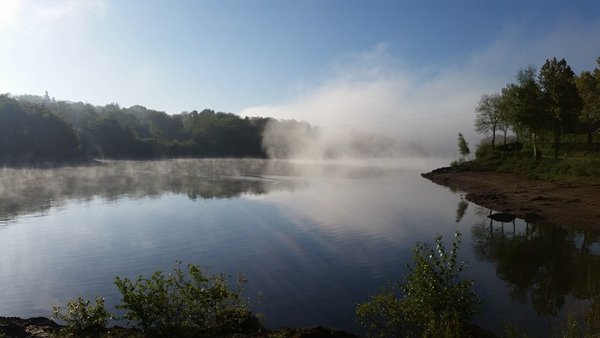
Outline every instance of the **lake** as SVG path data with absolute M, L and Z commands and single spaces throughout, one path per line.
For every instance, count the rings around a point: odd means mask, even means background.
M 354 315 L 355 306 L 391 281 L 403 279 L 416 242 L 433 242 L 437 234 L 449 241 L 457 230 L 464 235 L 459 257 L 469 263 L 463 277 L 475 280 L 475 292 L 484 299 L 483 312 L 474 322 L 496 333 L 502 333 L 506 321 L 526 332 L 542 335 L 550 330 L 553 319 L 579 312 L 600 284 L 600 247 L 597 232 L 568 230 L 554 225 L 496 222 L 487 217 L 492 211 L 464 201 L 461 194 L 421 178 L 419 174 L 449 162 L 437 160 L 337 161 L 284 161 L 216 159 L 212 160 L 104 161 L 100 166 L 36 170 L 30 169 L 0 169 L 0 316 L 49 316 L 53 305 L 64 305 L 70 298 L 104 296 L 109 309 L 121 300 L 113 281 L 116 276 L 133 278 L 140 274 L 148 275 L 159 269 L 169 270 L 176 260 L 196 263 L 212 271 L 247 277 L 246 294 L 254 311 L 264 315 L 266 327 L 323 325 L 362 334 Z

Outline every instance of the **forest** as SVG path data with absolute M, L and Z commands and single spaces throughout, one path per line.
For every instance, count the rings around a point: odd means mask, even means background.
M 27 165 L 53 163 L 81 163 L 93 158 L 128 159 L 140 159 L 182 157 L 266 157 L 262 144 L 262 134 L 267 123 L 274 119 L 258 117 L 241 117 L 230 113 L 216 112 L 208 109 L 172 115 L 137 105 L 125 109 L 114 103 L 98 107 L 87 103 L 54 100 L 46 91 L 46 96 L 26 95 L 15 96 L 8 94 L 0 95 L 0 165 Z
M 600 150 L 600 68 L 600 58 L 596 59 L 598 65 L 593 71 L 583 70 L 579 75 L 575 74 L 564 58 L 559 60 L 553 58 L 545 61 L 539 72 L 531 65 L 517 72 L 516 83 L 509 83 L 498 93 L 484 94 L 475 109 L 476 113 L 475 124 L 476 131 L 491 135 L 490 143 L 492 150 L 496 145 L 496 134 L 500 132 L 503 136 L 502 148 L 508 149 L 515 146 L 507 145 L 507 135 L 512 134 L 515 142 L 508 142 L 521 146 L 526 145 L 536 159 L 542 158 L 542 154 L 556 158 L 568 156 L 597 156 Z

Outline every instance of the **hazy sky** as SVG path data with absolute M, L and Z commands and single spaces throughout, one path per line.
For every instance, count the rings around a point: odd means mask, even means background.
M 529 65 L 541 66 L 546 58 L 565 57 L 576 72 L 593 68 L 600 53 L 600 1 L 478 1 L 442 0 L 438 1 L 268 0 L 209 1 L 99 0 L 55 1 L 33 0 L 0 0 L 0 92 L 43 94 L 46 89 L 55 98 L 102 104 L 117 102 L 123 106 L 138 104 L 172 113 L 207 108 L 236 113 L 302 119 L 321 125 L 345 124 L 411 135 L 424 132 L 418 126 L 435 122 L 434 130 L 445 130 L 455 136 L 458 128 L 472 134 L 473 107 L 482 93 L 496 91 L 513 79 L 519 68 Z

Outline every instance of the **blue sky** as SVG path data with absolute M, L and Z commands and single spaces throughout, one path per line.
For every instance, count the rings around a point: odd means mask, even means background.
M 410 135 L 416 126 L 434 121 L 453 133 L 473 117 L 473 108 L 481 94 L 498 90 L 506 83 L 513 80 L 518 69 L 530 64 L 540 66 L 547 57 L 565 57 L 576 72 L 593 68 L 600 53 L 600 3 L 596 1 L 464 1 L 246 0 L 193 1 L 121 0 L 1 0 L 0 9 L 0 92 L 43 94 L 46 89 L 55 98 L 102 104 L 117 102 L 124 106 L 138 104 L 172 113 L 207 108 L 236 113 L 302 119 L 326 126 L 344 119 L 347 126 L 365 126 Z

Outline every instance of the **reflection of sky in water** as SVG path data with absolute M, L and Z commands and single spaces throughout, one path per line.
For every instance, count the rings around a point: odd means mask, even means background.
M 85 189 L 76 190 L 78 179 L 73 179 L 73 188 L 62 194 L 49 194 L 53 199 L 45 203 L 60 207 L 43 208 L 42 214 L 30 208 L 12 209 L 9 225 L 0 227 L 0 279 L 4 282 L 0 292 L 0 314 L 21 316 L 48 315 L 52 305 L 64 304 L 70 297 L 104 295 L 109 306 L 118 303 L 119 296 L 113 284 L 114 276 L 133 277 L 139 274 L 149 274 L 159 268 L 169 269 L 175 260 L 197 263 L 215 272 L 242 273 L 248 278 L 247 293 L 256 311 L 265 314 L 267 326 L 305 326 L 321 324 L 355 331 L 359 330 L 354 320 L 354 307 L 388 281 L 401 278 L 411 257 L 410 250 L 417 241 L 432 241 L 436 234 L 450 235 L 458 229 L 465 235 L 462 256 L 471 263 L 466 274 L 476 280 L 477 291 L 486 301 L 485 316 L 477 319 L 487 328 L 500 331 L 508 319 L 523 327 L 531 327 L 536 311 L 510 300 L 508 283 L 498 278 L 492 261 L 476 259 L 472 238 L 472 226 L 485 221 L 486 212 L 481 213 L 471 204 L 460 222 L 456 223 L 456 208 L 460 196 L 419 177 L 419 170 L 406 170 L 386 164 L 385 170 L 367 170 L 353 163 L 348 167 L 315 164 L 299 169 L 264 167 L 263 162 L 252 163 L 251 170 L 229 170 L 236 180 L 195 179 L 159 181 L 155 176 L 145 179 L 122 177 L 109 193 L 94 195 L 94 182 L 88 182 Z M 177 163 L 177 170 L 161 169 L 170 175 L 190 169 L 191 162 Z M 98 174 L 99 182 L 110 182 L 106 175 Z M 146 172 L 152 172 L 151 164 L 144 164 Z M 260 174 L 262 169 L 267 175 L 265 180 Z M 194 176 L 194 172 L 184 172 L 188 176 Z

